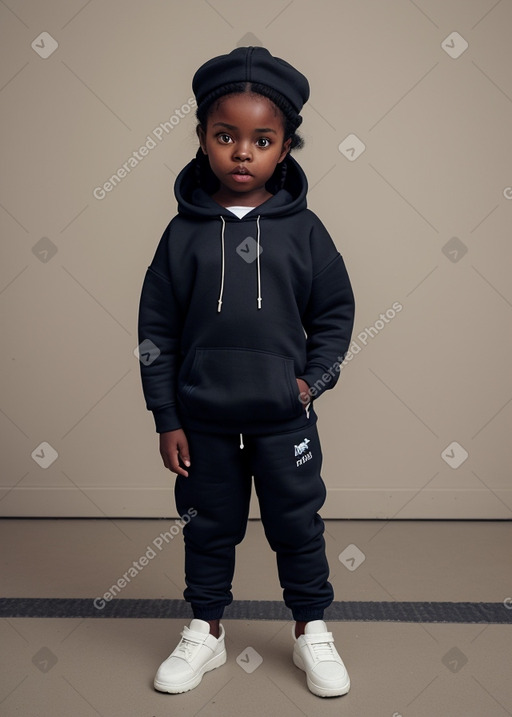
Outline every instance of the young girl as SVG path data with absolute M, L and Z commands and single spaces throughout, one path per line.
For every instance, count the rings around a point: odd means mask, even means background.
M 318 513 L 327 495 L 320 473 L 322 457 L 312 399 L 336 384 L 342 359 L 349 346 L 354 318 L 354 298 L 344 262 L 320 220 L 306 206 L 307 180 L 289 151 L 303 144 L 296 131 L 303 120 L 299 114 L 309 95 L 308 81 L 299 71 L 261 47 L 244 47 L 207 61 L 193 76 L 200 146 L 196 158 L 183 169 L 174 184 L 179 213 L 166 228 L 144 280 L 139 313 L 139 341 L 149 348 L 140 366 L 147 408 L 153 412 L 164 465 L 176 474 L 175 499 L 179 515 L 193 515 L 184 527 L 186 600 L 191 604 L 194 619 L 184 629 L 178 646 L 157 670 L 155 689 L 176 694 L 197 687 L 204 673 L 226 663 L 222 614 L 231 601 L 236 547 L 246 532 L 253 476 L 266 538 L 275 554 L 284 601 L 293 615 L 293 663 L 306 672 L 308 688 L 319 697 L 348 693 L 350 680 L 322 616 L 333 600 L 323 535 L 324 525 Z

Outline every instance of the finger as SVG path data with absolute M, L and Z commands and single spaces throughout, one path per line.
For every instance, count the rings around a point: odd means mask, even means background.
M 184 437 L 180 444 L 178 445 L 178 449 L 179 455 L 183 464 L 188 467 L 191 465 L 189 448 L 187 439 Z
M 179 465 L 178 453 L 177 450 L 175 452 L 161 451 L 161 455 L 163 462 L 165 468 L 175 473 L 184 475 L 188 475 Z
M 174 472 L 178 475 L 185 476 L 183 477 L 188 477 L 188 472 L 184 469 L 179 466 L 175 469 L 173 469 L 173 473 Z
M 169 469 L 176 474 L 188 477 L 188 472 L 180 465 L 180 461 L 179 448 L 177 448 L 176 452 L 170 453 L 170 462 Z

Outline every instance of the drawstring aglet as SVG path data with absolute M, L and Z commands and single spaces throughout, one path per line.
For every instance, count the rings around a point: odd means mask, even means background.
M 217 312 L 220 313 L 221 311 L 222 301 L 220 298 L 218 301 L 218 307 Z
M 243 436 L 242 432 L 241 434 L 240 432 L 240 449 L 244 449 Z
M 258 297 L 257 300 L 258 305 L 257 308 L 260 309 L 261 309 L 262 298 L 260 297 Z

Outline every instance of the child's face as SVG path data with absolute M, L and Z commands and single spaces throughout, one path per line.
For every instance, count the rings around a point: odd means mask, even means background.
M 237 205 L 248 206 L 257 206 L 272 196 L 264 186 L 274 172 L 276 165 L 284 159 L 289 149 L 291 140 L 284 141 L 284 130 L 281 115 L 270 100 L 260 95 L 248 93 L 242 93 L 223 98 L 213 108 L 208 117 L 206 133 L 200 127 L 198 133 L 202 150 L 208 157 L 211 168 L 220 183 L 220 188 L 213 196 L 217 202 L 223 206 Z

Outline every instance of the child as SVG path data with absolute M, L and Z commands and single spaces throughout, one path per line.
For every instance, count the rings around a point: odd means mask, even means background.
M 261 47 L 242 47 L 204 63 L 193 77 L 200 146 L 196 158 L 183 169 L 174 184 L 179 213 L 166 228 L 144 280 L 139 313 L 139 340 L 153 342 L 152 359 L 140 364 L 147 408 L 153 412 L 164 465 L 176 474 L 175 497 L 178 514 L 190 516 L 184 528 L 186 600 L 190 603 L 194 617 L 175 650 L 160 667 L 154 681 L 155 689 L 175 694 L 197 687 L 204 673 L 225 663 L 223 610 L 231 601 L 236 545 L 243 541 L 248 517 L 253 476 L 266 538 L 275 554 L 283 597 L 295 620 L 293 663 L 306 672 L 308 688 L 319 697 L 348 693 L 350 680 L 322 616 L 333 600 L 320 509 L 327 493 L 320 474 L 322 456 L 311 399 L 334 385 L 339 375 L 339 366 L 349 346 L 354 318 L 354 298 L 344 262 L 319 218 L 306 208 L 307 183 L 303 171 L 288 152 L 303 143 L 296 131 L 302 121 L 299 112 L 309 96 L 309 82 L 299 71 Z

